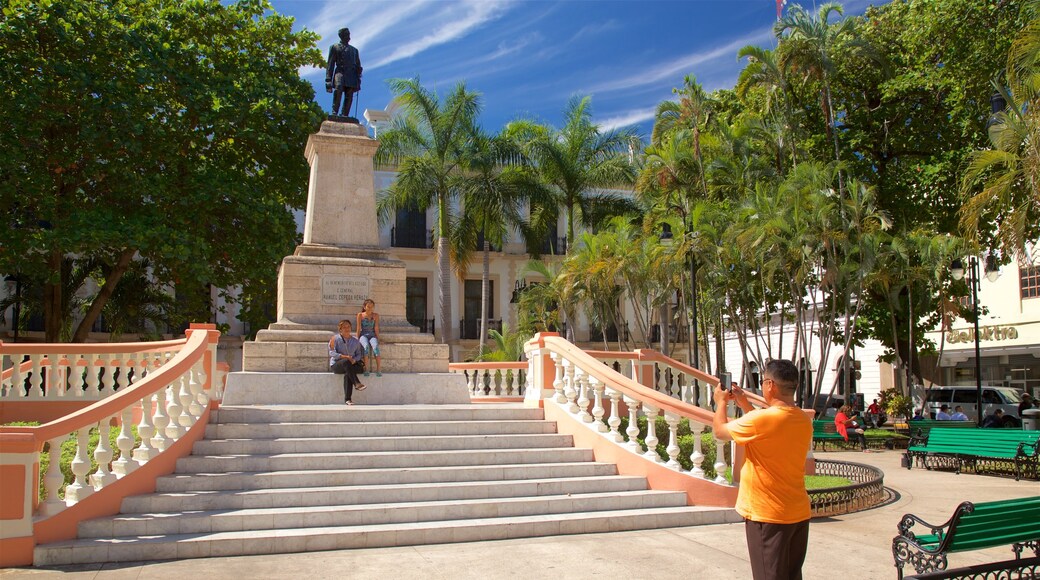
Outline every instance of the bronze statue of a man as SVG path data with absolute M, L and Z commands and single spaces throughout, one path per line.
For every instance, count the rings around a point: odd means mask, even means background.
M 326 72 L 326 88 L 327 92 L 333 93 L 333 115 L 339 115 L 342 109 L 344 116 L 349 116 L 353 100 L 353 94 L 360 90 L 362 73 L 362 67 L 357 49 L 349 44 L 350 32 L 348 28 L 339 29 L 339 35 L 341 42 L 330 47 Z M 345 103 L 341 110 L 341 103 L 345 95 Z

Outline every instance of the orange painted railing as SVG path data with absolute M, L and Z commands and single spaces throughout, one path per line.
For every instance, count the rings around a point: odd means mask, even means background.
M 5 491 L 0 496 L 0 566 L 31 564 L 34 544 L 75 537 L 77 524 L 82 519 L 117 513 L 122 496 L 147 491 L 159 474 L 172 472 L 176 458 L 190 452 L 191 442 L 200 436 L 208 416 L 211 396 L 217 375 L 216 346 L 220 334 L 213 325 L 192 325 L 185 340 L 148 343 L 85 345 L 0 344 L 0 351 L 12 364 L 12 371 L 4 387 L 18 396 L 30 397 L 36 391 L 39 402 L 46 404 L 49 390 L 55 399 L 80 396 L 79 391 L 104 398 L 61 418 L 36 427 L 0 427 L 0 472 Z M 77 451 L 67 466 L 75 476 L 73 483 L 63 487 L 61 444 L 74 435 Z M 45 501 L 39 502 L 40 461 L 46 443 L 50 461 L 43 479 Z M 93 454 L 98 469 L 92 474 L 89 439 L 92 428 L 100 432 Z M 108 430 L 113 423 L 121 428 L 116 443 L 118 458 L 109 441 Z M 32 377 L 17 373 L 26 357 L 32 364 Z M 136 420 L 137 438 L 131 430 Z
M 520 362 L 465 362 L 449 364 L 449 372 L 464 374 L 471 398 L 480 399 L 520 398 L 524 397 L 527 389 L 528 363 Z

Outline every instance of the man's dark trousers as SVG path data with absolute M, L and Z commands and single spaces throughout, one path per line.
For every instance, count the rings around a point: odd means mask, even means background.
M 356 374 L 363 371 L 364 367 L 363 363 L 359 361 L 352 363 L 346 359 L 339 359 L 329 368 L 336 374 L 344 374 L 343 388 L 345 401 L 351 401 L 352 395 L 353 387 L 360 382 Z
M 801 568 L 807 551 L 809 524 L 809 520 L 793 524 L 778 524 L 758 522 L 745 519 L 745 530 L 754 580 L 802 580 Z

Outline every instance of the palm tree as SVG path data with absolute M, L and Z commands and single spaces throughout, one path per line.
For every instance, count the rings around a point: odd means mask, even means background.
M 608 188 L 628 185 L 633 182 L 636 174 L 630 155 L 630 148 L 638 141 L 635 133 L 630 127 L 602 132 L 591 120 L 590 97 L 574 97 L 568 104 L 564 114 L 564 126 L 559 130 L 525 121 L 513 122 L 507 129 L 509 134 L 524 142 L 526 151 L 544 182 L 552 188 L 557 200 L 553 208 L 546 208 L 544 222 L 551 222 L 560 207 L 565 210 L 567 223 L 567 246 L 573 248 L 576 222 L 588 228 L 598 227 L 613 216 L 636 211 L 636 207 L 627 196 L 592 191 L 598 188 Z
M 468 225 L 453 230 L 452 251 L 457 269 L 461 272 L 467 271 L 469 251 L 482 240 L 482 282 L 480 332 L 478 352 L 483 354 L 487 338 L 490 264 L 490 248 L 492 244 L 501 247 L 511 231 L 519 231 L 525 239 L 532 236 L 523 212 L 524 204 L 545 205 L 552 203 L 552 194 L 538 178 L 512 140 L 504 133 L 493 137 L 475 129 L 468 142 L 467 167 L 468 177 L 462 189 L 463 211 L 461 222 Z
M 834 58 L 837 48 L 844 43 L 856 43 L 855 20 L 843 18 L 832 24 L 828 21 L 833 13 L 842 16 L 844 11 L 840 4 L 831 2 L 820 6 L 815 17 L 798 5 L 794 5 L 774 26 L 774 32 L 779 40 L 780 64 L 785 68 L 792 67 L 804 74 L 807 80 L 812 79 L 820 82 L 820 104 L 823 112 L 827 136 L 833 143 L 835 161 L 841 161 L 831 90 L 831 82 L 836 66 Z M 839 190 L 844 194 L 844 185 L 842 173 L 838 172 Z
M 651 139 L 652 144 L 659 143 L 667 133 L 677 130 L 687 130 L 691 131 L 690 140 L 699 175 L 702 197 L 708 197 L 708 189 L 704 171 L 704 160 L 701 144 L 702 134 L 713 124 L 712 105 L 711 100 L 693 75 L 685 75 L 683 88 L 673 88 L 673 93 L 679 96 L 677 101 L 667 100 L 659 104 L 655 116 L 655 122 Z
M 397 100 L 402 104 L 405 114 L 395 118 L 390 127 L 382 136 L 377 158 L 380 163 L 397 163 L 398 179 L 378 198 L 377 207 L 381 221 L 388 221 L 395 211 L 407 208 L 422 211 L 433 205 L 436 209 L 437 260 L 437 310 L 440 323 L 436 325 L 438 338 L 442 343 L 450 340 L 450 276 L 449 237 L 456 223 L 451 212 L 453 203 L 465 188 L 469 150 L 466 146 L 480 108 L 479 94 L 466 90 L 464 83 L 459 83 L 442 102 L 436 94 L 423 87 L 417 79 L 393 79 L 388 83 Z
M 777 136 L 773 141 L 780 145 L 779 150 L 785 144 L 789 146 L 792 166 L 797 166 L 797 146 L 794 122 L 795 112 L 791 97 L 791 86 L 787 78 L 786 70 L 778 60 L 776 52 L 749 44 L 738 52 L 738 58 L 748 58 L 748 64 L 740 73 L 735 90 L 742 100 L 753 87 L 760 87 L 764 89 L 766 98 L 764 112 L 768 120 L 779 119 L 779 130 L 769 131 Z M 761 121 L 761 130 L 772 129 L 773 122 Z

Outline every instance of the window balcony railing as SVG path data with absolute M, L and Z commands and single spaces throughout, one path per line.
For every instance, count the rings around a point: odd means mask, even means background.
M 589 337 L 589 342 L 602 342 L 604 339 L 603 332 L 598 328 L 590 328 Z M 606 342 L 617 342 L 619 339 L 619 332 L 617 328 L 613 327 L 608 327 L 606 330 Z M 630 336 L 627 328 L 624 328 L 621 337 L 624 341 L 628 341 Z
M 408 322 L 419 329 L 419 332 L 423 333 L 432 334 L 435 332 L 435 319 L 427 319 L 413 320 L 409 319 Z
M 674 325 L 669 325 L 669 336 L 672 342 L 686 342 L 688 338 L 688 328 L 684 326 Z M 651 327 L 651 333 L 650 341 L 655 343 L 660 341 L 661 338 L 660 325 L 656 324 Z
M 433 230 L 412 228 L 404 229 L 400 229 L 395 226 L 391 228 L 391 247 L 408 248 L 429 249 L 433 249 Z
M 476 340 L 480 338 L 480 319 L 464 319 L 459 321 L 459 329 L 460 333 L 459 338 L 465 340 Z M 495 330 L 502 333 L 502 320 L 492 320 L 488 319 L 488 330 Z

